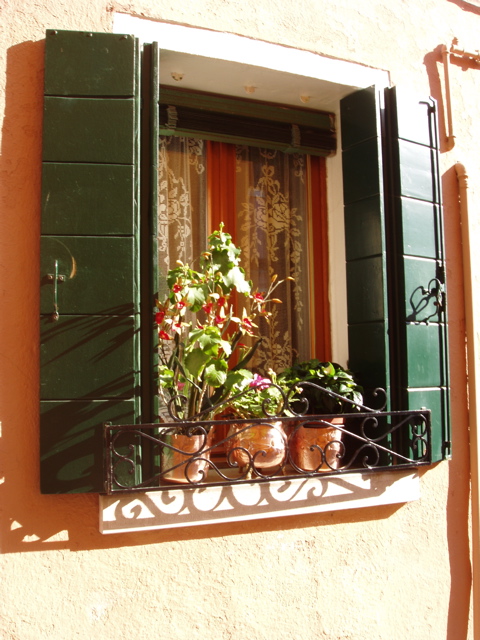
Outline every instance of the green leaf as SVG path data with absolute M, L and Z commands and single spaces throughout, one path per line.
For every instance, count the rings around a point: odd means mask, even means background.
M 235 288 L 238 292 L 247 294 L 251 292 L 251 282 L 245 279 L 245 271 L 241 268 L 236 266 L 232 268 L 224 275 L 223 280 L 225 285 L 229 291 Z
M 221 340 L 220 343 L 220 345 L 224 352 L 227 357 L 228 357 L 231 355 L 232 351 L 232 348 L 231 343 L 225 340 Z
M 190 350 L 197 341 L 201 349 L 211 355 L 217 355 L 218 353 L 219 347 L 222 343 L 221 333 L 218 327 L 207 326 L 206 328 L 193 330 L 190 334 L 190 341 L 191 345 Z
M 205 368 L 205 372 L 204 379 L 210 386 L 215 387 L 219 387 L 225 383 L 227 378 L 227 363 L 223 360 L 215 360 Z
M 169 388 L 173 386 L 174 378 L 174 372 L 170 369 L 164 365 L 160 365 L 158 368 L 158 379 L 161 386 L 165 388 Z
M 214 250 L 211 255 L 211 267 L 214 272 L 220 271 L 224 275 L 233 267 L 235 263 L 231 260 L 231 256 L 228 250 L 224 249 L 220 250 Z
M 201 372 L 205 365 L 210 359 L 210 355 L 206 354 L 203 349 L 197 348 L 191 351 L 185 358 L 185 366 L 188 371 L 194 378 L 198 378 Z
M 331 377 L 335 376 L 336 373 L 335 368 L 332 363 L 327 363 L 327 365 L 321 368 L 322 372 L 325 376 L 329 376 Z
M 178 278 L 183 275 L 183 269 L 179 267 L 169 271 L 167 275 L 167 284 L 169 289 L 172 289 L 173 285 L 176 284 Z
M 249 370 L 243 369 L 233 370 L 229 371 L 225 383 L 225 387 L 230 390 L 234 386 L 239 385 L 244 381 L 253 379 L 253 374 Z
M 193 286 L 189 286 L 186 291 L 186 297 L 187 303 L 193 312 L 199 311 L 205 303 L 207 295 L 204 285 L 195 285 Z

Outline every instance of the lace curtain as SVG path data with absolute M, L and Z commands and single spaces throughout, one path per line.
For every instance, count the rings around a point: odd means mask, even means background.
M 282 301 L 282 305 L 271 305 L 273 314 L 268 325 L 264 319 L 259 319 L 259 333 L 264 338 L 256 354 L 255 366 L 261 369 L 270 366 L 277 372 L 290 365 L 295 358 L 306 359 L 310 356 L 310 318 L 308 300 L 309 283 L 308 254 L 308 197 L 306 185 L 306 157 L 298 154 L 285 154 L 279 151 L 249 147 L 237 147 L 237 183 L 236 240 L 242 249 L 243 263 L 248 276 L 260 290 L 267 290 L 274 273 L 281 280 L 291 276 L 295 283 L 285 282 L 276 290 L 276 296 Z
M 241 146 L 236 148 L 235 183 L 236 211 L 224 215 L 231 221 L 225 228 L 242 249 L 242 264 L 249 278 L 260 291 L 268 289 L 272 275 L 277 273 L 279 280 L 291 275 L 296 282 L 282 284 L 275 295 L 282 300 L 282 305 L 273 305 L 273 315 L 269 324 L 260 318 L 258 330 L 263 339 L 251 365 L 256 370 L 264 373 L 270 368 L 279 371 L 290 365 L 295 358 L 304 359 L 311 357 L 311 332 L 308 296 L 310 292 L 308 251 L 309 225 L 309 202 L 306 173 L 306 156 Z M 208 216 L 218 219 L 218 212 L 207 212 L 208 193 L 207 183 L 226 184 L 230 190 L 234 178 L 223 174 L 208 177 L 207 144 L 200 140 L 162 136 L 160 140 L 159 183 L 159 210 L 158 231 L 160 272 L 164 275 L 177 259 L 187 262 L 204 250 L 208 233 Z M 227 170 L 222 166 L 217 171 L 221 174 Z
M 188 262 L 205 250 L 207 239 L 207 199 L 206 166 L 206 146 L 203 140 L 179 137 L 162 137 L 159 144 L 158 221 L 158 254 L 160 283 L 163 280 L 168 270 L 174 266 L 177 260 Z M 160 294 L 164 293 L 160 285 Z

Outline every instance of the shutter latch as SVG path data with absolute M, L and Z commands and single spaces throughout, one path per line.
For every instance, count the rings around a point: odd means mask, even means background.
M 51 316 L 53 321 L 57 321 L 59 317 L 58 296 L 58 284 L 65 282 L 66 276 L 58 273 L 58 260 L 55 260 L 55 274 L 46 274 L 47 281 L 52 282 L 54 286 L 53 297 L 53 306 L 54 310 Z
M 422 321 L 428 324 L 430 319 L 435 316 L 445 311 L 445 292 L 443 284 L 438 278 L 434 278 L 429 282 L 427 287 L 421 287 L 421 291 L 423 296 L 427 296 L 427 298 L 434 298 L 433 304 L 436 308 L 436 311 L 424 320 Z

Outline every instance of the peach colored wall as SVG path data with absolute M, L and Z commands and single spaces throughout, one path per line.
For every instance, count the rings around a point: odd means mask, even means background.
M 443 71 L 438 48 L 457 36 L 465 47 L 480 48 L 480 9 L 460 0 L 368 0 L 282 0 L 134 0 L 117 3 L 106 0 L 0 0 L 0 101 L 1 125 L 0 194 L 0 418 L 1 422 L 0 459 L 0 638 L 19 640 L 158 638 L 286 639 L 397 640 L 472 638 L 470 601 L 468 417 L 467 413 L 465 343 L 458 192 L 453 165 L 458 159 L 466 165 L 472 187 L 471 211 L 479 210 L 480 128 L 477 107 L 480 90 L 480 67 L 473 63 L 452 65 L 452 83 L 457 141 L 454 151 L 442 153 L 448 263 L 454 458 L 422 473 L 422 500 L 405 505 L 230 525 L 102 537 L 98 531 L 98 500 L 96 496 L 40 496 L 38 482 L 38 349 L 37 344 L 40 163 L 44 30 L 50 28 L 110 31 L 113 10 L 162 20 L 244 35 L 390 70 L 393 83 L 402 83 L 442 101 Z

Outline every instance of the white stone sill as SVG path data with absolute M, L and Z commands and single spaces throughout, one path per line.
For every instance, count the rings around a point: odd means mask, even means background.
M 178 488 L 173 485 L 171 490 L 100 496 L 100 532 L 104 534 L 134 532 L 269 518 L 309 514 L 408 502 L 418 500 L 420 496 L 420 485 L 418 471 L 414 470 L 380 472 L 357 472 L 339 476 L 307 478 L 297 478 L 288 480 L 201 488 Z

